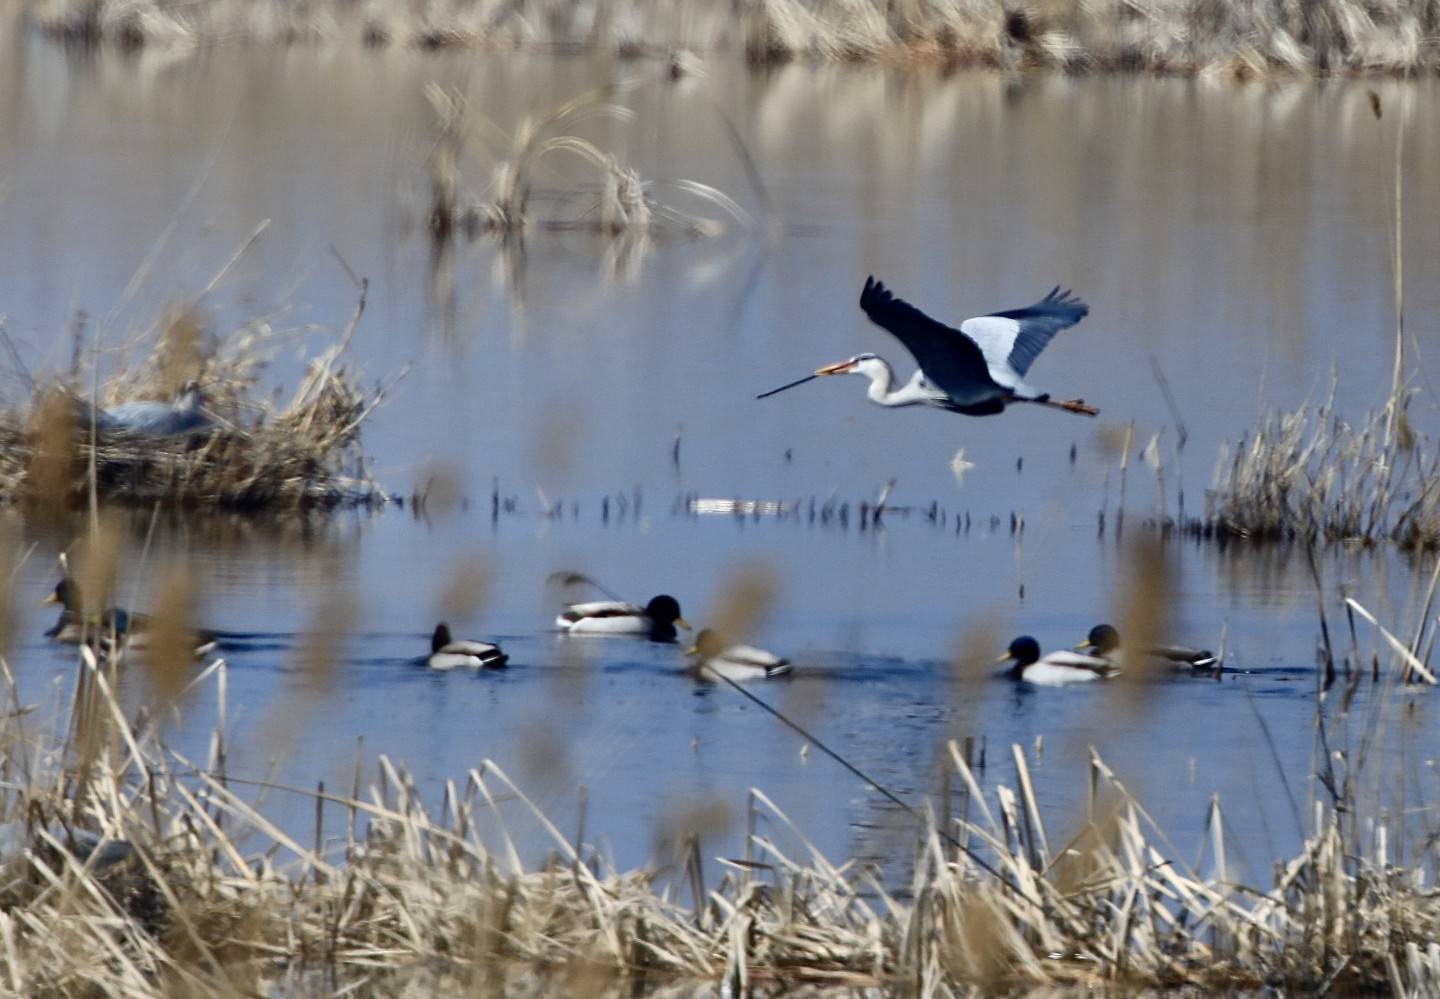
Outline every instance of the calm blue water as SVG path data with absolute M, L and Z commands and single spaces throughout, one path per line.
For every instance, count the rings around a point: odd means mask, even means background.
M 725 67 L 676 89 L 651 81 L 625 96 L 636 120 L 581 129 L 652 177 L 708 182 L 761 210 L 716 111 L 734 119 L 764 180 L 769 219 L 708 240 L 661 234 L 627 269 L 597 236 L 533 232 L 521 255 L 489 241 L 461 242 L 438 264 L 422 234 L 427 81 L 461 86 L 501 130 L 600 81 L 650 72 L 643 64 L 296 50 L 75 57 L 47 44 L 13 40 L 0 155 L 0 302 L 24 365 L 41 372 L 68 359 L 67 323 L 78 308 L 117 338 L 206 281 L 263 218 L 271 227 L 206 306 L 218 327 L 267 311 L 276 326 L 343 326 L 354 292 L 329 247 L 374 283 L 352 358 L 375 380 L 414 364 L 364 430 L 378 479 L 407 494 L 438 470 L 460 482 L 464 508 L 417 519 L 408 508 L 277 531 L 236 522 L 135 529 L 119 597 L 143 608 L 156 565 L 184 553 L 197 577 L 203 623 L 246 636 L 229 647 L 231 771 L 307 786 L 349 787 L 358 738 L 368 781 L 377 753 L 407 763 L 429 798 L 490 757 L 572 831 L 578 785 L 588 789 L 587 826 L 625 867 L 655 857 L 658 829 L 701 799 L 725 802 L 737 820 L 707 838 L 707 852 L 738 852 L 746 788 L 760 786 L 830 855 L 901 856 L 911 834 L 879 796 L 736 693 L 687 680 L 680 649 L 640 642 L 564 640 L 548 630 L 562 596 L 543 584 L 554 569 L 583 570 L 629 598 L 675 593 L 692 622 L 712 620 L 740 576 L 763 572 L 776 588 L 751 637 L 796 659 L 795 679 L 754 689 L 909 801 L 934 793 L 944 740 L 969 736 L 987 745 L 986 780 L 1011 780 L 1010 744 L 1025 746 L 1058 839 L 1084 802 L 1088 746 L 1095 745 L 1187 853 L 1198 847 L 1210 794 L 1222 795 L 1244 860 L 1260 873 L 1298 834 L 1281 770 L 1304 807 L 1312 761 L 1317 621 L 1313 583 L 1301 552 L 1172 542 L 1166 550 L 1173 640 L 1226 649 L 1232 674 L 1081 691 L 1020 689 L 979 667 L 1020 631 L 1070 646 L 1100 619 L 1124 623 L 1133 564 L 1113 525 L 1120 494 L 1116 433 L 1134 420 L 1134 451 L 1160 432 L 1172 514 L 1179 484 L 1197 512 L 1219 443 L 1243 433 L 1264 407 L 1318 399 L 1337 365 L 1340 410 L 1360 415 L 1388 385 L 1392 331 L 1387 182 L 1394 122 L 1405 122 L 1407 310 L 1416 341 L 1417 427 L 1434 429 L 1426 372 L 1440 364 L 1440 288 L 1422 270 L 1440 251 L 1433 177 L 1440 166 L 1440 126 L 1423 113 L 1435 84 L 1383 84 L 1385 130 L 1370 119 L 1363 86 L 1237 88 L 1188 81 L 912 74 L 798 66 L 755 77 Z M 1029 303 L 1058 281 L 1075 287 L 1094 312 L 1053 344 L 1030 374 L 1036 385 L 1101 406 L 1100 421 L 1022 410 L 989 420 L 869 407 L 858 379 L 828 379 L 758 403 L 755 394 L 863 349 L 909 361 L 854 305 L 871 271 L 925 309 L 950 318 Z M 57 539 L 42 536 L 20 575 L 21 636 L 11 655 L 26 700 L 48 704 L 69 681 L 72 659 L 37 637 L 47 622 L 33 607 L 54 582 Z M 513 658 L 507 673 L 433 675 L 418 666 L 449 581 L 464 568 L 489 582 L 454 630 L 500 641 Z M 1390 622 L 1402 621 L 1430 564 L 1339 550 L 1321 559 L 1334 627 L 1341 584 Z M 850 525 L 683 515 L 676 500 L 688 496 L 848 501 Z M 297 672 L 295 645 L 339 600 L 355 609 L 321 679 Z M 169 735 L 181 752 L 202 759 L 215 706 L 207 689 Z M 1128 540 L 1158 508 L 1153 476 L 1132 459 L 1126 495 Z M 890 502 L 917 511 L 861 532 L 854 509 L 894 478 Z M 1182 455 L 1150 358 L 1165 370 L 1190 437 Z M 276 793 L 269 805 L 288 825 L 309 830 L 314 806 Z M 557 161 L 540 185 L 567 189 L 592 182 L 582 167 Z M 478 140 L 463 167 L 481 188 L 491 164 Z M 292 385 L 300 360 L 287 352 L 271 376 Z M 541 517 L 541 498 L 565 501 L 564 517 Z M 959 482 L 950 467 L 959 448 L 974 466 Z M 132 298 L 123 290 L 149 256 L 154 260 Z M 516 510 L 491 520 L 492 488 Z M 548 845 L 521 825 L 536 857 Z

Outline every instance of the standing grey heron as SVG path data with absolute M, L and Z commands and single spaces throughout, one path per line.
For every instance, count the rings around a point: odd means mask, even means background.
M 172 402 L 149 400 L 127 402 L 95 412 L 95 423 L 98 430 L 104 432 L 156 437 L 193 433 L 209 429 L 212 421 L 202 408 L 204 399 L 198 383 L 193 380 L 185 383 Z
M 1057 333 L 1076 324 L 1089 312 L 1087 304 L 1057 286 L 1041 300 L 1026 308 L 1003 311 L 964 320 L 958 330 L 939 322 L 893 294 L 872 276 L 867 278 L 859 303 L 870 319 L 893 334 L 912 354 L 919 368 L 904 386 L 892 390 L 895 375 L 887 360 L 869 352 L 817 369 L 813 374 L 756 397 L 761 399 L 825 375 L 860 374 L 870 378 L 869 400 L 885 407 L 930 405 L 971 416 L 995 415 L 1014 402 L 1032 403 L 1092 417 L 1100 412 L 1080 399 L 1058 401 L 1026 384 L 1023 379 L 1035 359 Z

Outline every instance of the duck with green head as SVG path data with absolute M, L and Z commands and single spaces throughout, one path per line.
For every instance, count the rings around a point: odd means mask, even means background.
M 705 628 L 698 633 L 694 645 L 686 651 L 693 661 L 693 670 L 698 679 L 714 681 L 718 676 L 737 682 L 762 679 L 772 679 L 790 674 L 793 668 L 790 660 L 763 649 L 747 645 L 727 643 L 713 629 Z
M 1209 650 L 1173 645 L 1149 645 L 1140 650 L 1143 656 L 1177 666 L 1203 671 L 1217 669 L 1219 664 L 1217 656 Z M 1112 625 L 1102 623 L 1092 627 L 1085 640 L 1073 647 L 1089 656 L 1100 658 L 1117 665 L 1125 661 L 1128 650 L 1122 648 L 1120 634 Z
M 678 600 L 667 594 L 659 594 L 643 606 L 619 600 L 595 601 L 568 605 L 556 619 L 555 626 L 568 634 L 583 635 L 601 635 L 646 637 L 656 642 L 674 642 L 677 636 L 677 627 L 689 630 L 690 626 L 682 616 Z
M 1121 672 L 1118 667 L 1104 659 L 1066 650 L 1058 650 L 1042 656 L 1039 643 L 1032 636 L 1024 635 L 1012 641 L 1006 651 L 995 662 L 1011 664 L 1008 674 L 1014 679 L 1035 685 L 1054 686 L 1090 682 L 1111 678 Z
M 68 575 L 61 578 L 51 593 L 41 602 L 45 605 L 61 605 L 60 615 L 55 624 L 43 634 L 48 638 L 64 644 L 93 644 L 108 650 L 118 645 L 128 648 L 139 648 L 145 645 L 153 624 L 151 617 L 117 607 L 109 607 L 97 612 L 91 612 L 86 608 L 81 587 Z M 195 656 L 202 656 L 213 650 L 218 642 L 217 634 L 202 629 L 193 631 Z

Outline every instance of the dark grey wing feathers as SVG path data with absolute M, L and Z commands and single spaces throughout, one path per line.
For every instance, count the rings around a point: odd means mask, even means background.
M 1036 358 L 1058 332 L 1076 324 L 1088 314 L 1090 308 L 1069 290 L 1063 290 L 1057 285 L 1042 300 L 1026 308 L 997 312 L 990 315 L 1015 320 L 1019 328 L 1008 359 L 1009 364 L 1023 377 Z
M 909 350 L 929 381 L 952 396 L 964 399 L 994 388 L 983 353 L 975 341 L 962 332 L 933 319 L 909 303 L 894 296 L 883 284 L 872 277 L 867 278 L 859 304 L 871 320 L 891 333 Z

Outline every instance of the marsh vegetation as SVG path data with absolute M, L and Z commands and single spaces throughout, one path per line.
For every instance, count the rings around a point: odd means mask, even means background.
M 436 136 L 428 154 L 430 205 L 427 220 L 431 236 L 442 241 L 457 231 L 473 237 L 482 232 L 517 238 L 527 230 L 556 231 L 574 230 L 639 241 L 670 229 L 691 236 L 717 236 L 730 224 L 747 224 L 751 217 L 731 197 L 708 185 L 682 178 L 669 184 L 677 194 L 706 205 L 712 214 L 700 214 L 657 199 L 655 182 L 643 180 L 637 171 L 571 129 L 589 119 L 607 119 L 627 124 L 635 114 L 616 100 L 635 87 L 633 83 L 584 92 L 542 112 L 524 117 L 508 137 L 483 116 L 462 91 L 430 86 L 425 93 L 436 119 Z M 538 188 L 537 181 L 565 153 L 593 172 L 590 182 L 581 181 L 560 190 Z M 478 161 L 489 174 L 483 186 L 466 180 L 463 167 Z M 500 131 L 501 144 L 483 141 Z
M 620 4 L 469 1 L 408 5 L 319 3 L 150 0 L 45 0 L 32 6 L 32 16 L 45 32 L 64 39 L 112 41 L 131 46 L 192 44 L 238 38 L 261 43 L 295 44 L 345 38 L 371 45 L 401 44 L 426 49 L 469 47 L 500 49 L 545 47 L 664 59 L 675 77 L 691 73 L 694 54 L 741 53 L 752 63 L 773 64 L 797 59 L 933 63 L 1014 69 L 1046 67 L 1074 71 L 1110 70 L 1262 76 L 1275 74 L 1410 73 L 1435 70 L 1440 63 L 1440 16 L 1430 0 L 1392 0 L 1368 4 L 1339 0 L 1297 5 L 1275 1 L 1253 4 L 1167 0 L 1142 6 L 1111 0 L 1100 3 L 1048 0 L 1023 4 L 986 0 L 839 3 L 834 0 L 751 0 L 737 5 L 699 0 L 626 0 Z
M 0 195 L 1 276 L 18 387 L 1 428 L 14 500 L 0 511 L 0 982 L 5 990 L 49 995 L 415 991 L 684 994 L 1436 990 L 1432 288 L 1415 281 L 1413 362 L 1391 381 L 1389 141 L 1379 142 L 1365 86 L 1230 87 L 1228 72 L 1311 72 L 1319 34 L 1300 35 L 1301 57 L 1270 62 L 1286 36 L 1246 27 L 1232 41 L 1144 42 L 1163 16 L 1206 17 L 1221 36 L 1255 9 L 1035 7 L 1002 24 L 995 9 L 895 4 L 840 30 L 837 6 L 751 6 L 716 17 L 714 87 L 670 80 L 667 47 L 704 34 L 707 9 L 588 26 L 583 6 L 366 10 L 248 6 L 224 37 L 295 41 L 361 32 L 383 50 L 188 46 L 213 37 L 224 8 L 92 7 L 83 37 L 123 37 L 144 52 L 29 42 L 16 64 L 13 181 Z M 967 422 L 949 414 L 881 413 L 846 391 L 792 392 L 758 411 L 756 391 L 882 341 L 854 307 L 864 272 L 879 270 L 947 315 L 1032 301 L 1053 280 L 1072 282 L 1095 306 L 1093 320 L 1046 353 L 1046 382 L 1084 387 L 1107 419 L 1094 436 L 1025 415 Z M 673 592 L 699 625 L 763 645 L 794 663 L 756 695 L 796 729 L 724 684 L 696 684 L 683 671 L 683 647 L 551 634 L 556 596 L 541 586 L 552 570 L 572 566 L 627 597 Z M 1193 641 L 1221 651 L 1225 667 L 1204 674 L 1127 671 L 1097 691 L 1053 696 L 1009 682 L 988 665 L 1014 633 L 1063 649 L 1113 619 L 1130 639 Z M 159 642 L 112 658 L 44 641 L 27 612 L 54 584 L 62 552 L 95 603 L 153 615 Z M 160 319 L 56 334 L 75 301 L 127 288 L 141 238 L 174 214 L 185 240 L 135 309 Z M 125 439 L 98 414 L 207 384 L 213 427 L 173 441 Z M 1058 74 L 930 74 L 820 64 L 897 60 L 1207 71 L 1204 82 Z M 423 664 L 435 620 L 504 645 L 511 669 L 434 673 Z M 1204 519 L 1279 544 L 1211 544 L 1138 527 L 1184 516 L 1223 439 L 1240 440 L 1221 463 Z M 1436 161 L 1431 82 L 1375 84 L 1427 177 Z M 192 272 L 214 242 L 274 217 L 275 252 L 247 261 L 215 294 Z M 648 66 L 521 54 L 479 60 L 464 45 L 536 46 L 586 28 L 581 48 L 668 61 L 648 87 L 625 87 Z M 1307 7 L 1345 19 L 1326 71 L 1397 67 L 1355 53 L 1407 13 Z M 222 662 L 196 661 L 187 639 L 202 625 L 220 632 Z M 615 248 L 664 234 L 642 265 L 617 274 Z M 1434 259 L 1437 227 L 1406 224 L 1411 261 Z M 764 178 L 764 225 L 751 227 L 717 193 L 748 203 Z M 974 17 L 976 35 L 952 37 L 912 17 Z M 213 159 L 217 173 L 192 210 L 175 201 Z M 378 509 L 377 481 L 411 487 L 402 511 Z M 1432 185 L 1411 184 L 1413 212 L 1436 210 Z M 1170 389 L 1158 393 L 1141 363 L 1152 350 Z M 280 320 L 287 304 L 311 305 L 322 321 Z
M 0 410 L 0 499 L 39 510 L 80 509 L 93 500 L 129 505 L 267 512 L 384 504 L 387 496 L 369 475 L 359 441 L 362 424 L 384 397 L 382 389 L 362 387 L 358 373 L 345 363 L 344 354 L 366 307 L 363 282 L 349 328 L 307 362 L 303 376 L 287 403 L 272 401 L 263 382 L 269 360 L 308 331 L 274 329 L 264 317 L 219 334 L 209 329 L 199 307 L 175 307 L 114 350 L 102 345 L 103 333 L 75 326 L 71 367 L 65 374 L 26 374 L 31 396 Z M 167 403 L 188 386 L 198 386 L 202 402 L 199 428 L 164 434 L 107 425 L 108 407 L 146 399 Z
M 1309 829 L 1297 854 L 1277 860 L 1270 883 L 1247 884 L 1235 876 L 1222 803 L 1209 806 L 1203 855 L 1188 864 L 1115 772 L 1092 750 L 1085 807 L 1058 828 L 1039 808 L 1024 747 L 1012 747 L 1013 780 L 984 785 L 957 741 L 945 746 L 946 792 L 913 830 L 913 873 L 893 882 L 865 863 L 833 863 L 758 787 L 749 793 L 742 855 L 709 856 L 704 812 L 672 829 L 662 867 L 621 872 L 579 834 L 563 833 L 493 759 L 447 781 L 437 811 L 402 764 L 382 757 L 371 776 L 355 769 L 348 788 L 308 790 L 230 772 L 225 724 L 228 667 L 223 660 L 168 686 L 146 659 L 134 664 L 160 698 L 138 716 L 126 711 L 117 693 L 118 667 L 81 649 L 69 709 L 50 722 L 32 715 L 7 675 L 0 766 L 7 788 L 0 817 L 0 853 L 7 875 L 0 921 L 0 975 L 16 993 L 153 995 L 288 991 L 318 977 L 337 987 L 555 990 L 579 994 L 664 994 L 670 988 L 766 995 L 806 987 L 828 994 L 905 987 L 950 994 L 970 989 L 1258 989 L 1423 992 L 1440 985 L 1440 904 L 1426 887 L 1432 822 L 1398 809 L 1366 748 L 1385 738 L 1414 695 L 1389 671 L 1370 696 L 1339 712 L 1316 699 L 1316 739 L 1328 757 L 1295 817 Z M 189 704 L 218 698 L 220 719 L 205 760 L 169 748 L 162 733 Z M 263 801 L 297 795 L 314 811 L 313 829 L 304 834 L 271 821 Z M 536 841 L 517 846 L 515 828 L 534 829 L 546 859 L 536 864 Z M 1140 707 L 1134 689 L 1112 704 L 1121 711 Z

